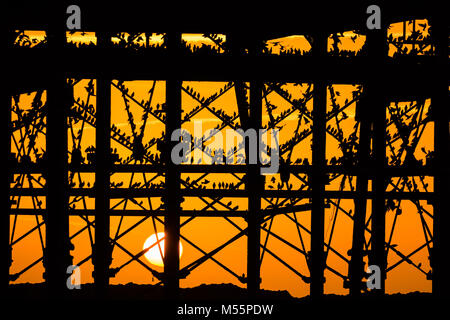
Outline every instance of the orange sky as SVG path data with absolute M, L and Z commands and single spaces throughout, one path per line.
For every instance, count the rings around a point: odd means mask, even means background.
M 238 229 L 223 218 L 196 218 L 181 229 L 183 235 L 206 251 L 210 251 L 238 233 Z M 261 269 L 262 289 L 287 290 L 294 296 L 303 296 L 309 294 L 309 286 L 267 253 L 265 253 Z M 425 242 L 419 215 L 415 206 L 411 202 L 403 201 L 401 207 L 403 214 L 399 216 L 392 243 L 398 245 L 397 249 L 404 253 L 412 251 Z M 387 292 L 431 291 L 431 282 L 408 263 L 404 263 L 388 274 L 386 285 Z M 190 287 L 206 283 L 233 283 L 240 286 L 244 286 L 228 273 L 209 260 L 189 275 L 187 279 L 181 281 L 181 286 Z M 39 232 L 35 232 L 14 246 L 11 273 L 16 273 L 42 255 Z M 125 84 L 138 102 L 149 100 L 149 90 L 155 85 L 151 105 L 154 110 L 165 101 L 165 81 L 126 81 Z M 239 275 L 246 273 L 246 238 L 243 237 L 214 256 Z M 347 251 L 351 248 L 352 220 L 341 211 L 337 211 L 332 247 L 348 259 Z M 268 248 L 304 275 L 309 275 L 304 256 L 275 238 L 270 236 Z M 151 274 L 136 262 L 132 262 L 111 279 L 111 284 L 126 283 L 156 283 Z M 120 239 L 119 243 L 134 253 L 140 252 L 144 242 L 154 231 L 151 218 Z M 112 123 L 130 137 L 131 129 L 127 122 L 127 116 L 122 95 L 113 84 L 112 89 Z M 301 244 L 295 224 L 288 217 L 278 216 L 273 219 L 272 232 L 283 237 L 299 248 Z M 227 82 L 183 82 L 183 88 L 192 88 L 206 98 L 226 87 Z M 308 43 L 304 37 L 296 36 L 271 41 L 270 45 L 275 55 L 280 50 L 280 46 L 308 51 Z M 72 252 L 75 264 L 91 253 L 89 232 L 86 230 L 73 240 L 76 249 Z M 229 115 L 238 112 L 234 89 L 231 89 L 210 105 L 217 110 L 221 109 Z M 280 123 L 280 144 L 285 143 L 294 136 L 300 112 L 296 111 Z M 164 126 L 156 117 L 149 116 L 144 132 L 144 143 L 159 137 L 164 130 Z M 221 122 L 205 109 L 183 125 L 184 129 L 192 131 L 193 120 L 202 120 L 204 129 L 212 128 Z M 91 145 L 95 145 L 95 128 L 89 124 L 73 123 L 74 133 L 83 127 L 82 152 Z M 425 155 L 419 151 L 422 147 L 433 151 L 433 124 L 428 122 L 415 155 L 417 159 L 425 159 Z M 326 269 L 325 292 L 344 294 L 348 291 L 343 288 L 341 279 Z M 36 221 L 42 221 L 41 217 L 19 216 L 16 222 L 15 239 L 36 225 Z M 74 96 L 95 109 L 96 105 L 95 97 L 89 97 L 85 88 L 90 83 L 87 78 L 75 85 Z M 336 103 L 342 105 L 351 100 L 353 93 L 357 90 L 356 86 L 336 84 L 332 89 L 338 93 Z M 21 276 L 15 283 L 42 282 L 43 265 L 39 263 Z M 267 97 L 267 102 L 278 107 L 273 113 L 274 117 L 288 111 L 292 105 L 273 91 Z M 341 123 L 344 136 L 348 137 L 354 131 L 355 102 L 344 111 L 348 118 Z M 308 158 L 311 163 L 310 136 L 294 148 L 292 159 Z M 355 34 L 350 32 L 343 35 L 342 46 L 347 50 L 359 50 L 364 42 L 364 37 L 352 38 Z M 183 240 L 184 251 L 181 260 L 182 267 L 200 257 L 200 253 Z M 230 174 L 209 174 L 205 185 L 222 182 L 237 183 L 238 179 Z M 327 133 L 327 160 L 342 155 L 337 141 Z M 301 99 L 308 88 L 308 84 L 297 85 L 287 84 L 282 87 L 291 94 L 293 99 Z M 330 252 L 327 264 L 343 274 L 347 274 L 347 265 L 335 254 Z M 129 105 L 138 131 L 142 122 L 143 109 L 128 98 Z M 336 212 L 332 204 L 325 212 L 325 236 L 327 241 Z M 183 91 L 182 98 L 183 116 L 200 104 Z M 82 282 L 92 282 L 93 264 L 89 261 L 81 266 Z M 429 271 L 428 253 L 423 249 L 411 259 L 416 263 L 422 263 L 424 270 Z M 122 250 L 114 248 L 112 268 L 119 266 L 129 258 Z M 289 215 L 292 219 L 296 219 L 307 229 L 310 225 L 310 211 Z M 70 217 L 70 233 L 74 234 L 87 224 L 79 217 Z M 183 208 L 201 210 L 205 204 L 199 199 L 189 198 L 183 204 Z M 231 206 L 239 205 L 239 209 L 244 210 L 247 206 L 246 199 L 224 198 L 223 203 L 232 202 Z M 138 199 L 145 208 L 160 206 L 160 198 Z M 29 109 L 34 95 L 20 95 L 20 109 Z M 82 181 L 92 184 L 94 173 L 83 173 L 73 181 L 78 185 Z M 124 181 L 126 187 L 132 175 L 115 173 L 111 177 L 112 182 Z M 121 232 L 143 217 L 125 217 L 120 228 Z M 77 208 L 94 209 L 93 199 L 86 198 L 76 204 Z M 395 213 L 391 211 L 386 214 L 386 236 L 389 236 Z M 136 174 L 132 182 L 144 182 L 154 177 L 154 173 Z M 116 148 L 123 159 L 132 153 L 112 140 L 112 148 Z M 183 38 L 191 44 L 207 43 L 200 36 L 188 35 Z M 340 206 L 347 212 L 354 211 L 353 200 L 340 200 Z M 281 180 L 277 174 L 266 178 L 266 189 L 269 185 L 276 186 Z M 111 236 L 116 235 L 119 217 L 111 217 Z M 19 208 L 33 208 L 31 198 L 22 198 Z M 290 181 L 295 189 L 302 188 L 303 182 L 292 175 Z M 338 190 L 342 179 L 338 179 L 327 186 L 327 190 Z M 37 147 L 45 149 L 44 135 L 40 134 L 37 139 Z M 309 235 L 302 230 L 302 237 L 305 247 L 309 250 Z M 139 207 L 129 201 L 117 208 L 135 209 Z M 245 228 L 245 221 L 240 218 L 230 218 L 241 228 Z M 395 263 L 400 258 L 390 252 L 388 265 Z M 396 25 L 390 29 L 396 36 L 402 26 Z M 263 125 L 268 123 L 270 115 L 264 110 Z M 415 102 L 404 102 L 399 105 L 403 110 Z M 151 265 L 142 257 L 142 261 L 158 271 L 162 271 L 161 267 Z M 425 215 L 424 219 L 431 228 L 433 220 Z M 189 174 L 190 181 L 199 178 L 200 174 Z M 157 231 L 163 231 L 162 223 L 156 221 Z M 328 112 L 333 109 L 328 91 Z M 69 150 L 73 149 L 73 142 L 69 131 Z M 311 123 L 302 122 L 301 130 L 309 127 Z M 335 119 L 331 119 L 327 124 L 336 127 Z M 308 110 L 312 110 L 312 100 L 306 104 Z M 36 32 L 29 34 L 38 38 L 43 36 Z M 20 138 L 20 131 L 14 134 L 17 142 Z M 424 203 L 425 208 L 432 213 L 432 207 Z M 344 190 L 351 190 L 347 179 Z M 260 238 L 264 242 L 266 234 L 263 230 Z M 111 200 L 111 206 L 117 205 L 118 200 Z M 13 138 L 12 151 L 17 152 Z M 263 200 L 261 205 L 265 208 L 269 204 Z M 432 179 L 428 177 L 427 182 L 432 186 Z M 429 104 L 428 100 L 424 106 L 427 111 Z M 160 176 L 154 181 L 164 181 Z M 158 152 L 155 145 L 151 152 Z M 299 203 L 309 202 L 306 198 Z M 356 177 L 352 181 L 355 188 Z M 45 199 L 40 199 L 45 207 Z M 182 180 L 189 176 L 184 174 Z M 10 225 L 14 224 L 13 216 Z M 89 41 L 94 41 L 92 35 Z M 117 85 L 117 79 L 112 82 Z

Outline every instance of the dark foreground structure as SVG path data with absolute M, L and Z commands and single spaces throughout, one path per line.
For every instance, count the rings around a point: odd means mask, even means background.
M 246 286 L 249 297 L 260 296 L 260 267 L 263 254 L 270 255 L 286 267 L 293 276 L 310 285 L 310 298 L 321 298 L 324 292 L 324 270 L 339 276 L 352 297 L 366 293 L 366 264 L 380 266 L 382 286 L 369 292 L 377 296 L 384 295 L 386 274 L 402 263 L 409 263 L 432 282 L 433 295 L 442 297 L 450 284 L 444 265 L 450 247 L 449 218 L 449 20 L 442 4 L 426 3 L 422 5 L 381 3 L 381 30 L 369 30 L 366 24 L 368 3 L 353 1 L 340 4 L 303 4 L 295 10 L 285 3 L 274 9 L 260 7 L 242 8 L 231 4 L 223 9 L 179 7 L 185 14 L 180 19 L 174 8 L 125 4 L 121 7 L 82 4 L 82 31 L 95 32 L 96 44 L 76 46 L 66 41 L 66 5 L 14 5 L 6 10 L 7 26 L 1 30 L 5 54 L 4 63 L 12 67 L 2 87 L 1 144 L 9 163 L 0 173 L 3 185 L 0 238 L 1 288 L 16 297 L 31 297 L 40 285 L 10 285 L 39 262 L 45 266 L 45 292 L 52 297 L 77 298 L 81 293 L 71 293 L 66 284 L 68 266 L 93 261 L 95 285 L 80 289 L 89 297 L 111 297 L 110 278 L 127 265 L 112 266 L 112 247 L 129 254 L 130 261 L 139 261 L 143 253 L 134 254 L 121 245 L 110 231 L 110 216 L 137 216 L 164 224 L 167 239 L 164 273 L 159 273 L 147 265 L 148 270 L 162 285 L 161 295 L 168 299 L 184 298 L 187 291 L 179 289 L 179 282 L 207 260 L 212 260 Z M 169 155 L 176 142 L 170 140 L 170 134 L 194 117 L 196 112 L 207 109 L 217 96 L 203 97 L 183 85 L 183 81 L 228 81 L 223 91 L 235 89 L 239 113 L 232 116 L 216 110 L 214 114 L 224 124 L 218 128 L 275 128 L 294 112 L 299 112 L 299 128 L 290 141 L 280 145 L 280 174 L 283 185 L 277 189 L 267 188 L 268 177 L 260 174 L 261 163 L 241 165 L 174 164 Z M 177 242 L 188 241 L 181 231 L 187 220 L 202 219 L 209 216 L 245 220 L 246 228 L 235 225 L 239 234 L 209 253 L 189 241 L 201 254 L 200 259 L 181 267 Z M 402 252 L 393 245 L 386 226 L 386 214 L 389 210 L 400 216 L 401 202 L 410 201 L 420 214 L 433 218 L 430 226 L 422 219 L 425 241 L 417 250 L 429 250 L 430 271 L 410 259 L 416 252 Z M 16 274 L 9 272 L 15 245 L 28 235 L 12 240 L 14 218 L 21 215 L 39 216 L 43 220 L 29 233 L 45 227 L 44 255 Z M 166 126 L 163 135 L 147 143 L 131 117 L 133 136 L 127 136 L 111 123 L 111 90 L 119 90 L 123 97 L 141 107 L 146 117 L 151 116 Z M 324 213 L 330 207 L 346 214 L 352 221 L 352 246 L 342 259 L 348 267 L 345 275 L 326 262 L 330 254 L 340 255 L 324 233 Z M 165 82 L 165 101 L 160 110 L 152 108 L 150 103 L 136 101 L 123 83 L 130 80 L 160 80 Z M 86 229 L 95 230 L 92 242 L 92 255 L 81 261 L 72 261 L 69 216 L 81 216 L 86 223 Z M 214 255 L 242 236 L 247 242 L 246 273 L 241 276 L 216 259 Z M 270 230 L 271 222 L 278 215 L 289 216 L 295 226 L 309 235 L 309 244 L 301 249 Z M 292 247 L 307 261 L 308 270 L 298 270 L 269 248 L 263 234 L 272 236 Z M 312 46 L 308 52 L 285 51 L 275 54 L 267 49 L 267 41 L 303 34 Z M 76 119 L 95 128 L 95 147 L 83 151 L 74 143 L 69 144 L 71 127 Z M 113 173 L 154 174 L 163 178 L 163 183 L 120 187 L 109 179 Z M 198 174 L 204 179 L 211 174 L 222 173 L 239 177 L 240 182 L 222 188 L 200 187 L 198 182 L 186 179 L 186 174 Z M 331 84 L 360 85 L 362 89 L 350 101 L 327 110 L 327 97 L 335 98 Z M 366 37 L 364 47 L 357 53 L 345 52 L 338 47 L 340 32 L 353 31 Z M 112 209 L 110 200 L 162 198 L 162 205 L 157 208 Z M 416 158 L 421 127 L 432 122 L 434 149 L 426 150 L 426 162 Z M 345 136 L 339 128 L 345 108 L 356 102 L 357 136 Z M 86 89 L 96 102 L 95 110 L 74 96 L 74 87 L 82 79 L 95 79 L 96 90 Z M 276 93 L 290 104 L 290 111 L 274 118 L 265 101 L 270 93 Z M 183 33 L 200 34 L 215 43 L 217 49 L 188 47 L 182 39 Z M 23 30 L 45 30 L 46 38 L 41 44 L 18 45 L 17 38 Z M 295 161 L 291 157 L 293 148 L 307 137 L 311 138 L 311 161 Z M 313 89 L 301 99 L 293 99 L 283 87 L 283 83 L 310 83 Z M 388 36 L 389 25 L 408 21 L 413 25 L 413 33 L 394 39 Z M 163 33 L 162 45 L 133 45 L 133 35 Z M 38 92 L 31 110 L 23 114 L 15 101 L 19 94 Z M 181 92 L 188 94 L 198 102 L 199 109 L 183 114 Z M 343 156 L 327 159 L 327 136 L 336 139 Z M 204 199 L 205 207 L 199 210 L 185 210 L 182 203 L 189 197 Z M 73 175 L 92 173 L 96 181 L 91 185 L 73 185 Z M 355 188 L 327 188 L 331 181 L 351 176 Z M 418 19 L 426 19 L 431 27 L 429 35 L 421 37 L 415 27 Z M 248 199 L 248 208 L 240 210 L 227 204 L 225 198 Z M 291 213 L 309 212 L 311 228 L 305 228 Z M 415 101 L 407 111 L 392 109 L 390 102 Z M 113 142 L 130 151 L 130 158 L 121 159 L 112 147 Z M 74 207 L 74 199 L 94 199 L 94 207 Z M 123 31 L 132 35 L 118 43 L 112 43 L 111 36 Z M 353 214 L 340 206 L 341 199 L 354 201 Z M 295 176 L 305 185 L 296 190 L 286 187 Z M 37 151 L 34 147 L 40 133 L 45 137 L 45 148 Z M 20 197 L 33 199 L 34 208 L 20 207 Z M 387 265 L 387 253 L 400 257 L 395 265 Z M 423 109 L 428 98 L 432 103 L 425 115 Z M 397 51 L 392 57 L 388 55 L 389 45 Z M 415 299 L 431 299 L 431 295 L 419 295 Z M 430 177 L 433 185 L 420 184 Z M 271 120 L 264 126 L 263 113 Z M 24 132 L 20 139 L 12 138 L 19 132 Z M 263 208 L 263 199 L 273 205 Z M 45 104 L 40 96 L 45 90 Z M 312 111 L 306 105 L 310 99 Z

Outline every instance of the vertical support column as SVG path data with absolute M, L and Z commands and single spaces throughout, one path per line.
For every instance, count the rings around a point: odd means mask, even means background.
M 386 179 L 385 175 L 386 157 L 386 101 L 383 95 L 383 89 L 380 77 L 376 77 L 372 75 L 377 80 L 370 80 L 367 88 L 371 103 L 371 109 L 373 113 L 373 151 L 374 161 L 373 166 L 374 170 L 373 187 L 374 196 L 372 206 L 372 239 L 370 259 L 370 264 L 379 266 L 381 273 L 381 289 L 374 289 L 376 294 L 384 294 L 385 290 L 386 269 L 387 263 L 386 259 L 385 236 L 385 216 L 386 212 L 385 197 Z M 369 48 L 369 58 L 374 70 L 384 70 L 387 54 L 386 28 L 380 30 L 374 30 L 367 34 L 367 41 Z
M 2 190 L 1 207 L 2 217 L 0 223 L 1 227 L 0 232 L 0 257 L 1 263 L 0 272 L 1 284 L 0 293 L 5 293 L 5 297 L 9 284 L 9 271 L 11 263 L 11 249 L 9 241 L 10 231 L 10 196 L 9 192 L 10 186 L 10 179 L 13 174 L 10 161 L 11 141 L 11 97 L 8 82 L 1 86 L 2 115 L 1 117 L 2 121 L 0 142 L 1 140 L 1 150 L 4 150 L 4 158 L 7 162 L 6 168 L 1 171 Z M 8 59 L 10 54 L 9 29 L 1 33 L 4 44 L 3 47 L 6 51 L 6 59 Z
M 325 266 L 324 255 L 324 219 L 325 197 L 324 199 L 326 173 L 325 168 L 326 162 L 325 158 L 326 138 L 326 102 L 327 90 L 326 83 L 323 79 L 314 81 L 313 119 L 312 156 L 312 162 L 313 166 L 311 178 L 312 198 L 311 225 L 311 241 L 310 264 L 311 283 L 310 286 L 310 295 L 314 297 L 320 297 L 323 293 L 323 285 L 325 280 L 323 275 Z M 313 55 L 318 61 L 327 55 L 327 35 L 324 33 L 317 33 L 313 35 L 313 43 L 312 47 Z
M 93 256 L 94 270 L 93 274 L 97 291 L 99 295 L 105 295 L 109 284 L 109 269 L 111 262 L 111 244 L 109 240 L 110 227 L 109 204 L 109 194 L 111 165 L 110 148 L 111 141 L 110 137 L 111 117 L 111 77 L 104 71 L 97 79 L 97 100 L 96 123 L 96 151 L 95 174 L 95 241 Z M 110 41 L 109 33 L 97 33 L 98 46 L 100 51 L 104 51 L 106 56 Z
M 248 200 L 247 233 L 247 287 L 249 296 L 254 297 L 259 291 L 261 282 L 260 273 L 260 242 L 261 214 L 261 193 L 264 188 L 265 177 L 260 174 L 260 163 L 250 164 L 250 138 L 249 141 L 245 141 L 246 151 L 245 149 L 247 171 L 245 179 L 245 184 Z M 263 83 L 259 80 L 252 80 L 250 84 L 250 111 L 249 113 L 243 81 L 240 79 L 235 81 L 235 86 L 238 109 L 242 130 L 255 129 L 257 138 L 259 135 L 259 130 L 262 124 L 262 103 Z M 245 51 L 243 44 L 244 42 L 239 33 L 227 34 L 227 40 L 232 56 L 237 58 L 242 56 Z M 261 51 L 260 45 L 256 39 L 250 47 L 250 53 L 254 56 L 258 55 Z
M 246 159 L 248 168 L 246 180 L 246 189 L 248 193 L 248 214 L 247 221 L 248 225 L 247 252 L 247 286 L 249 294 L 253 295 L 257 294 L 260 288 L 260 239 L 261 217 L 261 193 L 264 187 L 265 177 L 260 172 L 259 158 L 256 164 L 249 164 L 250 155 L 249 140 L 246 144 Z M 262 121 L 262 81 L 256 80 L 251 82 L 250 87 L 250 129 L 256 130 L 256 136 L 259 137 L 259 131 Z M 257 151 L 262 153 L 262 150 Z
M 178 143 L 177 141 L 171 141 L 171 135 L 173 131 L 181 127 L 181 88 L 182 82 L 178 77 L 176 67 L 174 64 L 171 68 L 174 73 L 170 74 L 166 83 L 166 125 L 165 142 L 167 147 L 163 156 L 165 161 L 166 169 L 165 181 L 166 187 L 166 194 L 163 200 L 166 208 L 165 225 L 164 268 L 164 276 L 166 292 L 169 298 L 176 298 L 178 294 L 179 284 L 179 268 L 180 264 L 179 257 L 180 225 L 181 198 L 180 191 L 180 176 L 179 167 L 171 161 L 171 151 L 174 145 Z M 181 33 L 173 33 L 168 33 L 166 41 L 168 53 L 171 57 L 175 64 L 180 53 L 181 37 Z
M 448 196 L 450 193 L 449 183 L 450 175 L 449 163 L 450 163 L 449 113 L 448 108 L 450 107 L 449 88 L 449 79 L 445 79 L 435 78 L 436 82 L 433 86 L 434 90 L 432 94 L 432 115 L 434 119 L 434 139 L 435 157 L 433 166 L 435 170 L 434 175 L 434 194 L 435 194 L 433 206 L 433 246 L 431 258 L 432 278 L 432 290 L 433 294 L 439 297 L 443 297 L 447 295 L 450 284 L 446 262 L 448 259 L 448 252 L 450 248 L 450 234 L 448 231 L 450 224 Z M 436 62 L 441 66 L 449 65 L 448 34 L 448 28 L 445 23 L 447 20 L 441 16 L 440 19 L 436 18 L 432 19 L 433 37 L 436 44 Z
M 351 255 L 351 260 L 349 266 L 350 287 L 350 295 L 360 295 L 363 275 L 364 270 L 363 255 L 365 236 L 365 225 L 367 205 L 368 177 L 368 167 L 370 148 L 370 138 L 371 122 L 369 116 L 370 105 L 365 92 L 360 100 L 357 104 L 357 116 L 360 123 L 360 138 L 358 154 L 359 167 L 359 171 L 356 184 L 356 189 L 358 197 L 355 201 L 355 209 Z
M 51 73 L 47 95 L 48 106 L 46 139 L 47 157 L 47 191 L 46 242 L 46 246 L 44 255 L 45 277 L 51 295 L 59 297 L 66 292 L 67 267 L 73 263 L 70 254 L 69 229 L 68 202 L 68 163 L 67 140 L 67 110 L 73 96 L 67 85 L 65 75 L 60 66 L 53 66 Z M 66 40 L 65 35 L 65 25 L 59 20 L 53 24 L 48 36 L 49 54 L 55 57 L 63 55 Z

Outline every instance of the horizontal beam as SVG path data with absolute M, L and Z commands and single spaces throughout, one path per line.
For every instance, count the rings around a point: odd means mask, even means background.
M 186 197 L 231 198 L 244 198 L 248 197 L 248 193 L 245 189 L 240 190 L 224 189 L 180 189 L 180 195 Z M 118 188 L 109 190 L 108 195 L 111 199 L 123 199 L 157 197 L 163 196 L 165 192 L 164 189 L 156 189 L 156 190 L 140 188 L 141 189 L 135 189 Z M 311 198 L 311 190 L 262 190 L 262 197 L 269 198 Z M 422 192 L 418 191 L 408 192 L 398 191 L 400 192 L 389 191 L 385 193 L 385 199 L 426 200 L 433 200 L 436 196 L 431 192 Z M 10 191 L 11 196 L 46 196 L 47 192 L 46 188 L 15 188 Z M 330 199 L 338 198 L 343 199 L 355 199 L 360 197 L 360 193 L 353 191 L 337 191 L 325 190 L 324 197 Z M 78 189 L 69 189 L 69 196 L 81 196 L 94 197 L 95 193 L 93 188 L 82 188 Z M 368 199 L 374 198 L 374 192 L 367 192 Z
M 248 210 L 204 210 L 206 211 L 198 210 L 181 210 L 181 216 L 186 217 L 237 217 L 246 218 L 248 214 Z M 162 217 L 167 215 L 167 212 L 163 210 L 144 210 L 122 209 L 115 210 L 109 210 L 109 216 L 160 216 Z M 310 210 L 311 205 L 308 204 L 294 206 L 269 209 L 265 209 L 261 211 L 261 217 L 294 212 L 301 212 Z M 45 215 L 48 211 L 45 209 L 11 209 L 11 215 Z M 95 209 L 74 209 L 69 211 L 69 216 L 77 216 L 81 215 L 86 216 L 95 216 Z
M 246 173 L 248 169 L 246 165 L 198 165 L 195 164 L 191 165 L 179 165 L 180 173 Z M 431 166 L 415 167 L 391 166 L 384 169 L 385 175 L 391 177 L 420 176 L 434 176 L 436 168 Z M 111 174 L 118 173 L 159 173 L 161 174 L 165 172 L 165 165 L 141 164 L 128 164 L 124 165 L 120 164 L 111 166 Z M 348 167 L 333 165 L 324 166 L 327 174 L 343 174 L 351 176 L 356 176 L 362 173 L 367 174 L 370 178 L 377 174 L 369 168 L 364 170 L 358 167 Z M 11 166 L 11 174 L 41 174 L 46 171 L 46 167 L 35 164 L 28 164 L 26 165 L 19 165 Z M 287 170 L 291 173 L 302 174 L 310 174 L 313 167 L 312 165 L 289 165 Z M 75 167 L 69 167 L 69 171 L 87 173 L 95 173 L 95 165 L 90 165 L 86 164 Z

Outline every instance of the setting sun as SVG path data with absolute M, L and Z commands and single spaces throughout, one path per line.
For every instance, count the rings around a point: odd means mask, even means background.
M 164 239 L 165 235 L 164 232 L 161 232 L 150 235 L 152 236 L 148 237 L 144 243 L 143 248 L 144 250 L 150 248 L 145 254 L 146 259 L 152 264 L 158 266 L 163 267 L 164 265 L 163 259 L 164 251 Z M 179 254 L 181 259 L 183 248 L 181 242 L 179 244 Z M 159 246 L 158 244 L 159 241 Z

